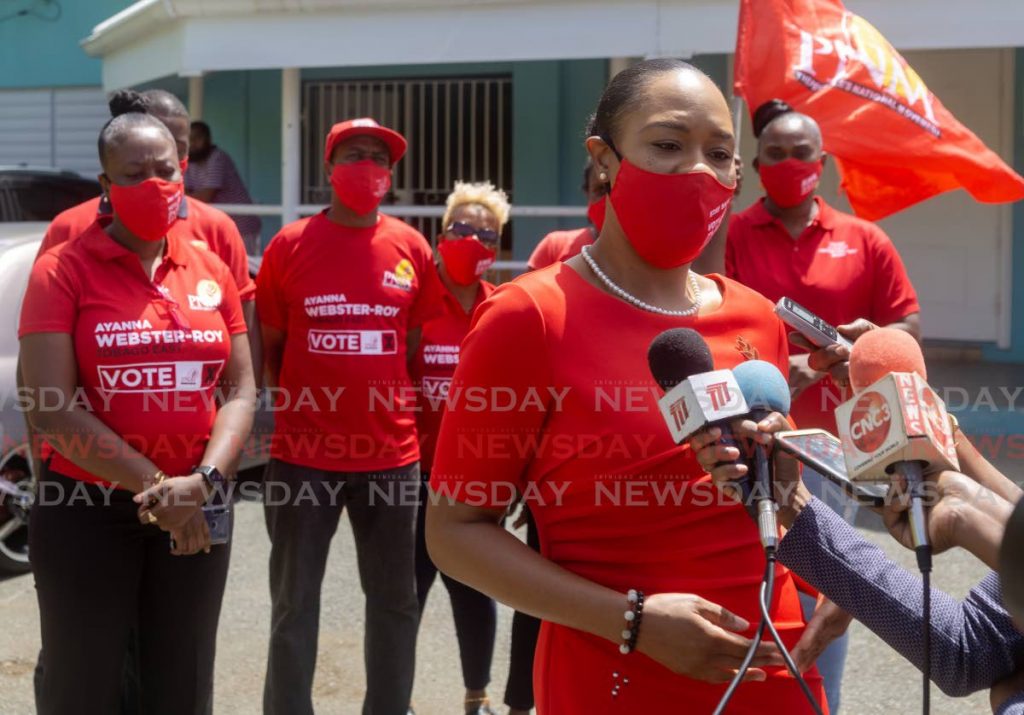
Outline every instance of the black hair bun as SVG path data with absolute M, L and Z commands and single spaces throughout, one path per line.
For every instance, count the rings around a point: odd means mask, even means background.
M 795 111 L 789 104 L 779 99 L 771 99 L 757 107 L 752 116 L 752 130 L 755 138 L 759 138 L 763 131 L 772 121 L 781 116 Z
M 108 104 L 112 118 L 130 113 L 148 113 L 148 101 L 141 93 L 128 89 L 124 89 L 113 92 L 110 96 Z

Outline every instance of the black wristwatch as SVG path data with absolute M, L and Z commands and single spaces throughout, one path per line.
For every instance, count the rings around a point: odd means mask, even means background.
M 226 481 L 224 475 L 215 466 L 207 465 L 201 465 L 193 468 L 193 472 L 202 475 L 210 491 L 210 498 L 218 493 L 222 488 Z

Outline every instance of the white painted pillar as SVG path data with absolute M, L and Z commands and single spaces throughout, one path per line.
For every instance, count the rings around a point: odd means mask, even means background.
M 300 143 L 301 93 L 300 68 L 282 68 L 282 98 L 281 189 L 282 221 L 286 224 L 299 219 L 301 158 Z
M 636 63 L 636 59 L 628 57 L 613 57 L 608 59 L 608 76 L 610 80 L 623 70 Z
M 202 119 L 204 108 L 204 78 L 202 74 L 199 74 L 188 77 L 188 108 L 191 120 L 195 121 Z

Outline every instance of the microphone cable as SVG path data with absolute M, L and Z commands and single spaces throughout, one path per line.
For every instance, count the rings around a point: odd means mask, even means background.
M 924 501 L 924 478 L 922 474 L 922 466 L 919 462 L 896 463 L 894 471 L 906 480 L 910 504 L 910 508 L 907 514 L 911 529 L 916 560 L 922 579 L 922 629 L 923 662 L 921 668 L 923 677 L 922 694 L 922 711 L 924 715 L 930 715 L 931 667 L 931 607 L 930 584 L 932 569 L 932 547 L 928 538 Z
M 773 639 L 779 648 L 786 663 L 787 668 L 796 680 L 816 715 L 823 715 L 823 711 L 793 660 L 771 620 L 769 612 L 770 596 L 766 599 L 766 591 L 765 584 L 762 585 L 760 605 L 762 616 Z M 776 559 L 774 551 L 766 553 L 768 563 L 768 567 L 772 575 L 771 577 L 774 581 L 774 568 Z
M 757 649 L 762 642 L 764 631 L 768 630 L 783 656 L 788 670 L 796 680 L 816 715 L 824 715 L 821 707 L 794 662 L 772 621 L 769 611 L 774 592 L 776 556 L 773 548 L 766 551 L 766 570 L 760 587 L 759 602 L 761 618 L 756 634 L 741 665 L 712 715 L 722 715 L 749 669 Z
M 924 715 L 930 715 L 931 664 L 931 611 L 930 580 L 931 572 L 929 555 L 929 569 L 921 571 L 923 587 L 923 639 L 924 661 L 922 669 L 923 676 L 922 711 Z
M 740 666 L 712 715 L 723 715 L 726 707 L 731 700 L 746 673 L 749 669 L 756 652 L 762 641 L 764 632 L 767 626 L 763 613 L 758 628 L 754 638 Z M 771 561 L 766 564 L 766 570 L 762 580 L 761 589 L 762 596 L 766 591 L 770 600 L 774 589 L 774 575 Z

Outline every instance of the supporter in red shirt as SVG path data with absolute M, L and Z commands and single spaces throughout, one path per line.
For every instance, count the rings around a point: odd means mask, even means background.
M 554 263 L 561 262 L 579 254 L 582 247 L 593 243 L 603 224 L 605 212 L 605 195 L 607 191 L 607 185 L 593 170 L 592 161 L 588 158 L 583 171 L 583 182 L 581 188 L 587 198 L 588 204 L 587 212 L 590 225 L 583 228 L 568 230 L 559 230 L 548 233 L 537 245 L 528 259 L 529 270 L 538 270 Z
M 730 224 L 726 262 L 727 275 L 761 293 L 772 302 L 788 296 L 836 327 L 863 318 L 876 324 L 903 329 L 919 338 L 919 301 L 894 244 L 877 225 L 831 208 L 815 191 L 824 160 L 822 136 L 814 120 L 778 102 L 766 104 L 755 117 L 759 153 L 754 163 L 768 194 L 745 211 L 734 216 Z M 835 433 L 834 408 L 850 396 L 846 388 L 846 363 L 836 367 L 830 377 L 808 368 L 806 350 L 790 357 L 790 384 L 795 398 L 791 415 L 801 427 L 820 427 Z
M 786 366 L 786 332 L 765 299 L 727 278 L 697 276 L 688 269 L 724 217 L 735 184 L 733 129 L 727 102 L 709 78 L 682 61 L 663 59 L 641 62 L 617 75 L 606 88 L 591 125 L 587 149 L 611 183 L 606 221 L 597 242 L 576 257 L 501 287 L 477 310 L 452 382 L 433 467 L 426 530 L 431 555 L 441 569 L 460 581 L 543 620 L 534 672 L 538 715 L 568 715 L 659 712 L 674 703 L 691 713 L 711 713 L 748 649 L 758 614 L 758 595 L 765 562 L 755 525 L 742 506 L 718 494 L 686 445 L 674 445 L 655 403 L 661 392 L 650 375 L 645 354 L 652 339 L 665 329 L 690 325 L 707 339 L 720 369 L 754 356 Z M 729 713 L 806 713 L 812 710 L 773 646 L 762 645 Z M 805 629 L 791 575 L 781 567 L 770 613 L 789 647 L 797 646 Z M 542 538 L 539 555 L 499 526 L 504 510 L 518 493 L 530 504 Z M 631 588 L 646 594 L 638 630 L 623 614 L 638 611 L 626 596 Z M 822 696 L 820 678 L 812 668 L 805 676 L 819 700 Z M 801 666 L 809 647 L 807 640 L 796 649 Z
M 184 191 L 173 139 L 167 128 L 141 109 L 111 119 L 100 134 L 101 183 L 114 208 L 110 225 L 93 224 L 81 236 L 43 254 L 34 265 L 23 305 L 19 333 L 25 385 L 32 394 L 54 389 L 67 406 L 54 410 L 35 407 L 28 417 L 55 451 L 42 471 L 29 534 L 41 622 L 43 661 L 37 707 L 42 714 L 119 712 L 124 664 L 130 633 L 136 638 L 143 712 L 202 712 L 212 697 L 215 637 L 230 553 L 228 545 L 213 545 L 202 507 L 234 472 L 253 419 L 255 388 L 238 291 L 223 261 L 170 232 Z
M 444 231 L 438 238 L 438 274 L 444 287 L 442 295 L 443 314 L 424 324 L 420 343 L 412 363 L 412 375 L 417 385 L 420 399 L 417 421 L 424 483 L 417 526 L 416 583 L 421 615 L 437 571 L 426 550 L 424 523 L 427 489 L 437 436 L 451 379 L 459 360 L 460 344 L 468 331 L 473 310 L 490 295 L 495 286 L 481 278 L 496 258 L 501 232 L 509 217 L 510 208 L 506 194 L 489 183 L 457 183 L 448 198 L 442 224 Z M 450 596 L 459 645 L 465 689 L 464 711 L 471 715 L 495 715 L 487 696 L 496 632 L 496 608 L 492 599 L 442 574 L 442 578 Z
M 406 223 L 379 213 L 378 204 L 389 191 L 392 168 L 405 154 L 406 139 L 368 118 L 336 123 L 325 140 L 324 169 L 334 189 L 329 209 L 284 227 L 267 247 L 257 280 L 257 304 L 262 327 L 267 382 L 274 387 L 275 430 L 265 482 L 265 513 L 271 544 L 272 627 L 263 705 L 265 714 L 304 715 L 313 713 L 311 691 L 316 659 L 320 592 L 329 547 L 343 508 L 348 509 L 357 547 L 360 578 L 366 598 L 366 713 L 406 713 L 412 689 L 418 614 L 414 572 L 415 532 L 420 456 L 415 427 L 416 394 L 407 368 L 425 322 L 441 312 L 441 287 L 426 239 Z
M 758 140 L 758 154 L 754 162 L 767 195 L 745 211 L 734 216 L 729 226 L 726 254 L 726 275 L 756 290 L 773 302 L 788 296 L 834 326 L 846 326 L 861 318 L 883 325 L 901 328 L 919 338 L 918 300 L 896 248 L 882 230 L 874 224 L 834 209 L 815 193 L 824 162 L 822 135 L 815 121 L 775 99 L 755 111 L 753 127 Z M 808 365 L 808 353 L 802 350 L 790 356 L 789 379 L 794 400 L 791 413 L 795 422 L 803 428 L 819 427 L 835 434 L 834 407 L 852 396 L 847 387 L 848 362 L 839 362 L 828 375 L 814 370 Z M 832 711 L 838 712 L 848 638 L 844 636 L 832 644 L 818 662 Z M 857 506 L 810 468 L 804 472 L 804 480 L 813 493 L 853 523 Z M 813 607 L 814 597 L 802 595 L 806 608 Z
M 212 250 L 228 266 L 237 286 L 246 316 L 247 325 L 251 325 L 254 310 L 255 284 L 250 275 L 246 251 L 236 225 L 227 214 L 198 200 L 186 197 L 182 219 L 170 229 L 199 248 Z M 189 114 L 179 99 L 165 90 L 149 90 L 140 94 L 129 90 L 121 90 L 110 96 L 110 116 L 118 116 L 140 100 L 144 102 L 148 113 L 154 116 L 168 127 L 175 139 L 179 160 L 186 165 L 189 148 Z M 39 257 L 50 249 L 83 233 L 92 224 L 98 221 L 104 226 L 108 225 L 112 217 L 110 202 L 106 197 L 98 197 L 68 209 L 55 217 L 48 227 L 38 253 Z

